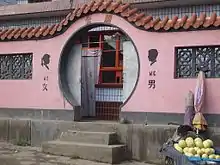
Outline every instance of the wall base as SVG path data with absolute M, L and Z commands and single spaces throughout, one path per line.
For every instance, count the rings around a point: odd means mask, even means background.
M 153 124 L 162 125 L 166 125 L 171 122 L 176 123 L 183 124 L 184 118 L 184 114 L 182 113 L 162 113 L 144 112 L 121 112 L 120 117 L 120 118 L 124 118 L 130 121 L 135 124 L 147 124 L 151 125 Z M 220 119 L 220 114 L 204 114 L 209 126 L 215 126 L 213 127 L 220 126 L 219 117 Z
M 41 146 L 42 142 L 50 141 L 54 140 L 59 139 L 61 133 L 76 128 L 93 131 L 110 129 L 117 133 L 119 137 L 119 142 L 127 145 L 129 153 L 129 158 L 141 161 L 145 161 L 149 163 L 158 164 L 164 165 L 164 159 L 159 151 L 164 142 L 172 136 L 177 127 L 176 126 L 160 125 L 161 126 L 155 125 L 131 124 L 108 123 L 102 122 L 75 122 L 56 120 L 57 121 L 49 120 L 28 120 L 8 119 L 4 119 L 0 118 L 0 141 L 6 141 L 15 144 L 25 143 L 29 144 L 33 146 Z M 214 142 L 216 146 L 220 146 L 220 137 L 219 135 L 220 131 L 219 127 L 209 127 L 209 133 L 210 137 Z
M 44 120 L 57 120 L 72 121 L 76 121 L 80 120 L 81 116 L 80 115 L 80 107 L 75 107 L 74 110 L 55 109 L 28 109 L 10 108 L 0 108 L 0 117 L 2 118 L 25 119 Z

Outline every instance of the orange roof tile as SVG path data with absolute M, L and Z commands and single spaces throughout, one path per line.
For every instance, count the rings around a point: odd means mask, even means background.
M 39 39 L 43 39 L 55 36 L 63 32 L 73 23 L 78 19 L 89 14 L 96 13 L 105 13 L 114 14 L 124 18 L 125 20 L 129 22 L 136 27 L 142 30 L 151 31 L 162 32 L 184 30 L 193 30 L 219 28 L 220 26 L 220 17 L 215 12 L 209 17 L 204 13 L 198 17 L 195 13 L 191 17 L 185 16 L 179 18 L 175 15 L 171 20 L 167 16 L 162 20 L 159 18 L 153 19 L 153 17 L 147 15 L 140 11 L 136 8 L 132 8 L 129 3 L 122 3 L 119 1 L 115 2 L 114 0 L 93 0 L 81 6 L 76 8 L 65 17 L 60 23 L 49 26 L 40 27 L 18 28 L 4 29 L 0 29 L 0 41 L 17 40 Z

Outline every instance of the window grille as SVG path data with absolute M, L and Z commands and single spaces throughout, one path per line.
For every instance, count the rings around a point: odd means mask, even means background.
M 1 80 L 6 79 L 32 79 L 32 66 L 33 54 L 31 53 L 23 53 L 19 54 L 4 54 L 0 55 L 0 78 Z
M 214 12 L 216 12 L 217 15 L 220 15 L 220 4 L 215 4 L 211 5 L 197 5 L 191 6 L 173 7 L 160 8 L 146 9 L 141 9 L 141 11 L 146 13 L 147 15 L 151 15 L 155 18 L 160 17 L 162 20 L 165 16 L 169 16 L 167 17 L 172 18 L 174 16 L 183 17 L 185 15 L 190 16 L 194 13 L 198 15 L 200 15 L 202 13 L 206 13 L 207 16 L 209 16 Z
M 207 78 L 219 78 L 220 76 L 220 46 L 203 46 L 199 47 L 177 47 L 175 51 L 176 62 L 175 69 L 175 77 L 178 78 L 192 78 L 197 77 L 198 73 L 200 70 L 204 72 Z
M 28 4 L 28 0 L 17 0 L 17 4 Z
M 31 27 L 46 26 L 48 26 L 59 23 L 63 18 L 64 20 L 64 16 L 58 16 L 54 17 L 47 18 L 33 19 L 28 19 L 16 21 L 1 21 L 0 28 L 0 29 L 15 28 Z

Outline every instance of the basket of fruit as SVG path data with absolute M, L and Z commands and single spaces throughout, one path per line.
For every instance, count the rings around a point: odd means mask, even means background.
M 192 137 L 187 137 L 184 139 L 182 139 L 173 145 L 176 150 L 177 151 L 182 154 L 186 156 L 188 160 L 192 162 L 206 161 L 219 162 L 220 164 L 220 153 L 214 147 L 213 141 L 209 139 L 204 140 L 199 137 L 194 138 Z

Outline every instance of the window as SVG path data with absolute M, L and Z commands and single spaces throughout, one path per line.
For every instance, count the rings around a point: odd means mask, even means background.
M 116 31 L 108 31 L 102 32 L 104 31 L 100 32 L 91 32 L 88 36 L 88 44 L 83 44 L 83 48 L 96 49 L 101 49 L 102 51 L 100 69 L 99 80 L 99 84 L 107 84 L 111 85 L 114 84 L 118 84 L 122 85 L 122 81 L 123 61 L 122 39 L 124 39 L 122 35 Z
M 123 61 L 122 63 L 123 57 L 121 42 L 119 34 L 114 32 L 114 34 L 108 33 L 102 35 L 102 37 L 99 37 L 102 39 L 101 44 L 102 54 L 100 72 L 100 84 L 122 84 L 122 71 L 123 65 L 122 67 Z
M 201 70 L 205 73 L 207 79 L 208 78 L 219 78 L 220 76 L 220 46 L 202 46 L 200 47 L 178 47 L 175 49 L 176 59 L 176 63 L 175 67 L 176 72 L 175 74 L 175 78 L 192 78 L 197 77 L 198 72 Z
M 100 42 L 98 41 L 100 40 L 99 37 L 101 36 L 97 35 L 95 36 L 89 36 L 89 48 L 97 48 L 101 47 L 99 46 Z
M 26 53 L 28 54 L 14 54 L 0 55 L 0 79 L 32 79 L 32 61 L 33 55 L 30 53 Z

